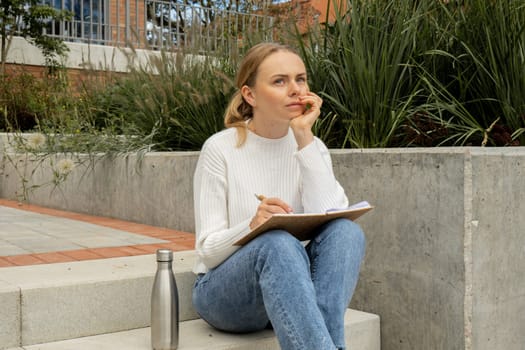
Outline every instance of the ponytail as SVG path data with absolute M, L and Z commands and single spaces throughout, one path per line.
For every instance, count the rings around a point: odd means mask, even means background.
M 247 126 L 246 121 L 252 117 L 252 108 L 243 98 L 240 91 L 236 91 L 226 109 L 224 117 L 224 121 L 225 127 L 229 128 L 234 127 L 237 129 L 237 147 L 241 147 L 245 143 L 247 136 Z

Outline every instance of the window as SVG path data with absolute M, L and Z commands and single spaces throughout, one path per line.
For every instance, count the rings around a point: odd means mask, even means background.
M 77 40 L 97 43 L 101 43 L 105 40 L 107 27 L 105 20 L 105 12 L 106 7 L 105 0 L 44 0 L 44 3 L 58 9 L 67 10 L 71 12 L 73 17 L 71 21 L 53 22 L 50 25 L 48 34 L 65 38 L 63 39 L 73 41 Z

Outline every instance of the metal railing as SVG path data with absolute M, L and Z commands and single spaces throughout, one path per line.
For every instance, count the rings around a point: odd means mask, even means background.
M 155 0 L 44 0 L 45 3 L 56 8 L 70 11 L 73 15 L 71 21 L 50 21 L 45 34 L 60 38 L 65 41 L 127 47 L 154 49 L 178 49 L 182 48 L 203 51 L 212 51 L 234 44 L 251 33 L 257 33 L 270 40 L 272 35 L 273 17 L 254 13 L 250 14 L 215 8 L 207 8 L 169 1 Z

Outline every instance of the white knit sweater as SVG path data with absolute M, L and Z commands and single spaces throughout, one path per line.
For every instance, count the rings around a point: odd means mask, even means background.
M 267 139 L 248 131 L 247 140 L 241 147 L 236 147 L 236 128 L 230 128 L 213 135 L 203 145 L 197 165 L 194 178 L 194 191 L 197 261 L 194 267 L 194 273 L 204 273 L 220 264 L 240 247 L 232 244 L 250 231 L 249 224 L 256 212 L 259 202 L 254 194 L 261 194 L 267 197 L 278 197 L 290 205 L 295 213 L 312 212 L 321 212 L 331 208 L 348 206 L 348 201 L 343 189 L 334 177 L 330 155 L 325 145 L 317 138 L 309 145 L 298 151 L 296 142 L 291 128 L 285 137 L 278 139 Z

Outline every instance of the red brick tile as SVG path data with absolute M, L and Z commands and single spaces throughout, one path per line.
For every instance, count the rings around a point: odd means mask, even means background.
M 185 238 L 189 239 L 192 237 L 187 237 L 178 233 L 166 233 L 164 234 L 155 236 L 155 238 L 166 240 L 178 240 L 185 239 Z
M 90 219 L 86 215 L 78 213 L 61 211 L 59 212 L 55 212 L 54 215 L 74 220 L 81 221 L 87 221 L 84 219 Z
M 67 255 L 67 256 L 79 261 L 82 260 L 86 260 L 99 259 L 104 257 L 100 255 L 91 250 L 87 249 L 83 249 L 85 250 L 79 250 L 63 251 L 62 254 Z
M 80 217 L 76 219 L 78 220 L 88 222 L 99 225 L 104 226 L 116 228 L 121 226 L 118 225 L 124 225 L 125 223 L 124 221 L 120 222 L 116 222 L 115 219 L 93 216 L 83 215 Z
M 194 242 L 195 240 L 195 235 L 190 234 L 190 235 L 177 234 L 173 234 L 168 236 L 165 238 L 169 238 L 172 241 L 179 241 L 183 242 L 189 241 Z
M 164 236 L 170 235 L 167 233 L 156 233 L 150 230 L 144 231 L 135 231 L 130 230 L 127 232 L 130 232 L 153 238 L 161 239 L 165 239 Z
M 111 226 L 114 228 L 125 231 L 148 236 L 151 236 L 153 231 L 156 231 L 150 227 L 139 227 L 127 224 L 127 223 L 119 226 Z
M 132 226 L 133 224 L 118 220 L 114 219 L 104 218 L 97 217 L 99 218 L 92 218 L 93 222 L 98 224 L 101 225 L 109 226 L 120 229 L 125 227 L 128 226 Z
M 142 235 L 150 237 L 152 236 L 152 229 L 147 227 L 142 228 L 140 227 L 135 227 L 128 225 L 123 225 L 120 227 L 115 227 L 116 229 L 121 230 L 128 232 Z
M 186 242 L 188 243 L 177 243 L 178 246 L 185 247 L 187 251 L 188 250 L 194 250 L 195 248 L 195 244 L 191 242 Z
M 2 257 L 0 257 L 0 268 L 3 267 L 7 267 L 16 266 L 15 264 Z
M 46 214 L 62 217 L 70 218 L 76 220 L 88 222 L 99 225 L 113 227 L 125 230 L 134 230 L 132 232 L 137 231 L 137 233 L 171 232 L 179 232 L 187 234 L 186 232 L 160 227 L 148 225 L 111 218 L 71 212 L 34 205 L 11 200 L 3 199 L 0 198 L 0 205 Z
M 72 257 L 56 252 L 53 252 L 49 253 L 43 253 L 33 254 L 35 257 L 47 263 L 56 263 L 73 261 L 77 260 Z
M 22 209 L 21 207 L 23 204 L 17 201 L 13 201 L 5 199 L 0 198 L 0 205 L 4 206 L 18 209 Z
M 31 265 L 41 264 L 46 263 L 42 260 L 41 260 L 34 256 L 29 254 L 25 254 L 27 255 L 17 255 L 5 257 L 6 260 L 18 266 Z
M 141 255 L 147 254 L 150 252 L 136 248 L 133 246 L 125 246 L 123 247 L 117 247 L 118 250 L 127 253 L 129 257 L 130 256 Z
M 155 253 L 158 249 L 162 249 L 165 247 L 161 244 L 142 244 L 140 245 L 134 245 L 133 247 L 140 250 L 152 254 L 150 253 Z
M 84 260 L 139 255 L 155 253 L 156 249 L 167 248 L 176 251 L 194 249 L 195 239 L 195 235 L 191 233 L 160 227 L 131 222 L 110 218 L 70 212 L 2 199 L 0 199 L 0 205 L 61 217 L 87 222 L 98 225 L 165 240 L 170 242 L 165 244 L 143 244 L 131 246 L 119 247 L 95 248 L 89 249 L 41 254 L 34 254 L 25 258 L 19 257 L 14 260 L 0 260 L 0 268 L 3 264 L 8 266 L 22 264 L 45 263 L 78 260 Z
M 176 230 L 171 229 L 162 227 L 148 226 L 143 225 L 143 227 L 136 227 L 136 229 L 146 230 L 152 235 L 167 233 L 170 233 L 176 231 Z
M 185 247 L 187 249 L 194 249 L 195 244 L 194 241 L 170 241 L 172 242 L 168 243 L 169 245 Z
M 110 258 L 117 257 L 130 256 L 125 252 L 121 252 L 123 251 L 118 250 L 118 248 L 110 247 L 112 248 L 107 247 L 109 248 L 92 248 L 91 250 L 104 258 Z

